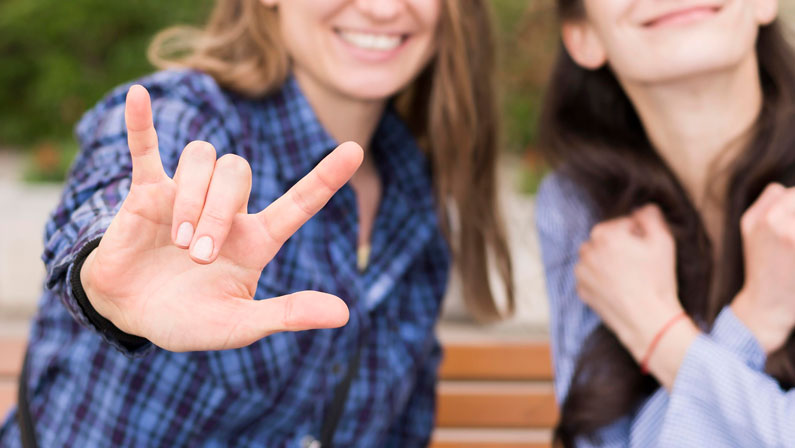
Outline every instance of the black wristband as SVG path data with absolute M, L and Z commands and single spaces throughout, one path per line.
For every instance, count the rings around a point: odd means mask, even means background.
M 119 342 L 124 348 L 130 351 L 134 351 L 149 343 L 148 339 L 126 333 L 121 330 L 110 321 L 98 313 L 89 301 L 82 284 L 80 275 L 82 266 L 90 253 L 100 244 L 101 237 L 87 243 L 76 256 L 72 269 L 70 278 L 73 294 L 78 304 L 88 319 L 97 329 L 101 333 L 114 340 Z

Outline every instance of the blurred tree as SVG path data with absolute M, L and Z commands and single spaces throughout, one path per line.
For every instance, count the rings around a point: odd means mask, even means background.
M 146 47 L 156 32 L 172 24 L 199 24 L 206 16 L 215 0 L 132 0 L 118 1 L 96 0 L 1 0 L 0 5 L 0 86 L 0 145 L 33 149 L 31 172 L 26 176 L 32 180 L 56 180 L 61 178 L 77 148 L 72 139 L 72 128 L 81 115 L 114 86 L 141 76 L 154 70 L 146 59 Z M 523 153 L 533 146 L 540 98 L 557 41 L 556 28 L 551 0 L 491 0 L 495 9 L 501 58 L 499 80 L 503 101 L 505 148 L 514 153 Z M 61 160 L 54 160 L 55 153 Z
M 152 70 L 145 56 L 146 46 L 155 32 L 173 23 L 196 23 L 205 17 L 212 2 L 208 0 L 132 0 L 118 1 L 96 0 L 3 0 L 0 5 L 0 53 L 3 57 L 0 72 L 0 105 L 0 144 L 27 147 L 45 141 L 61 142 L 70 139 L 72 127 L 81 114 L 113 86 L 140 76 Z
M 505 147 L 509 151 L 515 153 L 524 153 L 531 150 L 536 140 L 537 122 L 542 96 L 550 68 L 553 62 L 558 43 L 557 23 L 553 0 L 494 0 L 495 11 L 498 24 L 498 38 L 500 49 L 500 63 L 499 84 L 501 89 Z

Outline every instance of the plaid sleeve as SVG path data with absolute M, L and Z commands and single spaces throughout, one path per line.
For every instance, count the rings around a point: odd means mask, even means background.
M 124 112 L 126 95 L 129 85 L 118 88 L 91 110 L 85 114 L 76 127 L 76 134 L 80 147 L 80 151 L 71 169 L 59 202 L 45 226 L 45 248 L 42 257 L 46 267 L 46 287 L 59 295 L 65 307 L 79 324 L 98 331 L 76 300 L 71 282 L 72 270 L 78 254 L 89 244 L 102 237 L 129 192 L 131 182 L 132 164 L 128 149 Z M 223 134 L 225 130 L 217 124 L 216 114 L 208 115 L 208 108 L 191 101 L 187 86 L 166 85 L 155 76 L 140 82 L 149 89 L 152 99 L 153 117 L 158 134 L 161 157 L 166 172 L 172 176 L 182 149 L 191 140 L 228 141 Z M 106 341 L 129 356 L 141 356 L 151 349 L 150 343 L 131 351 L 107 332 L 99 332 Z
M 417 382 L 406 406 L 398 418 L 393 422 L 387 437 L 386 447 L 393 448 L 399 448 L 424 447 L 428 446 L 435 423 L 436 401 L 436 390 L 438 370 L 441 359 L 441 348 L 437 340 L 435 341 L 431 356 L 417 373 Z

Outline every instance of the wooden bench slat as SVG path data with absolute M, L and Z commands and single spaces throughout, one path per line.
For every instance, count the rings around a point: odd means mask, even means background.
M 430 447 L 435 448 L 551 448 L 552 433 L 550 430 L 502 429 L 462 428 L 458 429 L 438 428 L 434 431 Z
M 558 410 L 551 384 L 513 383 L 454 382 L 443 382 L 438 387 L 437 418 L 437 426 L 442 427 L 548 428 L 553 427 L 558 417 Z
M 440 379 L 460 380 L 551 380 L 553 376 L 550 352 L 548 344 L 543 342 L 519 343 L 462 343 L 458 342 L 445 344 L 445 354 L 440 369 Z
M 551 443 L 539 442 L 490 442 L 486 441 L 482 442 L 474 442 L 463 440 L 457 440 L 453 441 L 435 441 L 430 444 L 430 448 L 551 448 Z

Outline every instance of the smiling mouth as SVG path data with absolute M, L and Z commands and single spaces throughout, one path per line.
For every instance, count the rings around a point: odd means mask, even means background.
M 336 30 L 336 33 L 341 39 L 352 46 L 365 50 L 374 51 L 390 51 L 399 47 L 409 37 L 406 35 L 369 33 L 356 31 L 342 30 Z
M 721 8 L 716 6 L 699 6 L 676 11 L 657 17 L 642 24 L 647 28 L 652 28 L 675 25 L 682 25 L 697 21 L 714 16 L 719 12 Z

